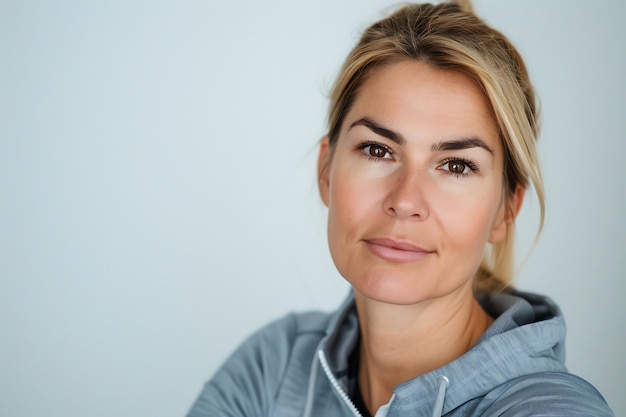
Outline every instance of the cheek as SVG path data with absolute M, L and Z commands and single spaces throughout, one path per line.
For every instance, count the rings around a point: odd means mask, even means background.
M 329 203 L 329 221 L 330 231 L 338 227 L 348 229 L 363 223 L 366 217 L 376 211 L 380 211 L 385 194 L 385 190 L 388 186 L 386 182 L 390 169 L 379 164 L 364 167 L 359 162 L 343 164 L 336 167 L 331 171 L 330 178 Z
M 353 228 L 351 219 L 362 218 L 367 209 L 366 208 L 371 205 L 368 201 L 368 192 L 363 190 L 363 184 L 352 176 L 345 175 L 341 170 L 335 170 L 331 175 L 330 179 L 328 223 L 329 231 L 329 237 L 334 238 L 339 235 L 344 235 L 342 239 L 347 239 L 346 232 Z
M 495 191 L 491 193 L 476 193 L 470 197 L 463 198 L 441 203 L 435 214 L 439 221 L 443 242 L 456 250 L 475 254 L 475 256 L 481 257 L 489 238 L 496 219 L 500 202 L 499 194 Z

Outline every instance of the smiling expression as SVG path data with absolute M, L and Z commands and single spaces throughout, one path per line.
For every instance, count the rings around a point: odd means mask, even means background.
M 470 78 L 460 73 L 435 69 L 420 61 L 401 61 L 379 68 L 364 82 L 343 122 L 337 143 L 332 150 L 325 137 L 320 148 L 320 193 L 329 210 L 328 239 L 332 257 L 339 271 L 359 293 L 369 298 L 396 304 L 413 304 L 471 289 L 472 277 L 479 265 L 486 245 L 504 239 L 507 226 L 503 201 L 503 149 L 490 105 L 481 90 Z

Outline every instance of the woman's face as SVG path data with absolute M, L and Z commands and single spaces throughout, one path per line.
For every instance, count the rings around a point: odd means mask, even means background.
M 329 210 L 328 237 L 332 257 L 339 271 L 360 294 L 373 299 L 396 304 L 412 304 L 471 289 L 471 278 L 479 265 L 487 242 L 495 242 L 505 238 L 507 221 L 502 188 L 503 152 L 494 118 L 487 100 L 477 85 L 462 73 L 437 70 L 419 61 L 401 61 L 379 69 L 362 85 L 353 106 L 346 116 L 334 151 L 330 151 L 327 138 L 322 141 L 320 152 L 320 193 Z

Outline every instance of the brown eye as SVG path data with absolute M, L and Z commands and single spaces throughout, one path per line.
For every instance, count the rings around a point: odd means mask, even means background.
M 357 148 L 358 152 L 359 152 L 371 160 L 378 161 L 394 161 L 394 152 L 390 148 L 383 144 L 372 142 L 366 142 L 358 145 Z
M 464 173 L 464 172 L 467 167 L 464 163 L 457 161 L 452 161 L 448 163 L 449 171 L 453 173 L 460 174 Z
M 458 177 L 466 177 L 479 172 L 479 168 L 473 161 L 460 158 L 451 158 L 441 162 L 439 168 L 449 173 Z
M 370 156 L 378 158 L 382 158 L 386 156 L 387 151 L 384 147 L 374 145 L 370 145 L 368 151 L 369 156 Z
M 378 160 L 382 160 L 393 159 L 393 153 L 390 149 L 383 145 L 374 143 L 365 144 L 359 146 L 360 151 L 368 157 L 372 159 Z

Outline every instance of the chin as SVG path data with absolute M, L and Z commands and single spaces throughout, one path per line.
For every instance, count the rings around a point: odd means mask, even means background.
M 456 294 L 458 296 L 467 292 L 472 293 L 472 279 L 444 280 L 440 277 L 434 277 L 430 274 L 408 274 L 404 271 L 392 270 L 374 272 L 358 274 L 359 279 L 347 279 L 355 291 L 365 298 L 388 304 L 401 305 L 413 305 L 437 299 Z M 427 275 L 429 279 L 422 279 Z
M 421 284 L 414 279 L 407 279 L 406 276 L 396 276 L 392 273 L 387 273 L 374 276 L 366 276 L 359 280 L 348 280 L 356 292 L 369 299 L 388 304 L 403 305 L 412 305 L 434 298 L 441 296 L 428 285 Z

